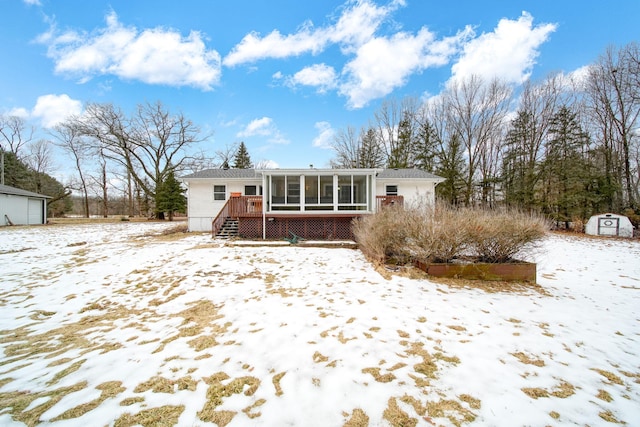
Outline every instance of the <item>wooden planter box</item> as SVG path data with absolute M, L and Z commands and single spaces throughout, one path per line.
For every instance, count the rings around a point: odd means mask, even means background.
M 416 267 L 435 277 L 458 278 L 476 280 L 501 281 L 524 281 L 536 284 L 536 264 L 525 262 L 501 263 L 426 263 L 419 261 L 414 262 Z

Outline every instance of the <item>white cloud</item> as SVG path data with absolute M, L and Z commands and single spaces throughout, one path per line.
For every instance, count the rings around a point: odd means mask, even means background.
M 332 67 L 325 64 L 315 64 L 303 69 L 287 79 L 287 85 L 294 86 L 300 85 L 317 87 L 318 93 L 325 93 L 326 91 L 335 87 L 337 78 L 335 70 Z
M 7 116 L 12 116 L 19 117 L 24 119 L 28 119 L 30 116 L 30 114 L 28 110 L 22 107 L 18 107 L 16 108 L 12 108 L 12 109 L 8 111 Z
M 501 19 L 493 32 L 484 34 L 470 41 L 464 46 L 462 55 L 456 64 L 452 66 L 452 79 L 465 78 L 473 74 L 488 79 L 496 77 L 510 83 L 520 84 L 530 76 L 532 68 L 539 53 L 538 49 L 556 28 L 556 24 L 543 24 L 536 27 L 533 26 L 533 17 L 524 11 L 518 20 Z
M 23 0 L 24 3 L 28 5 L 41 6 L 41 4 L 40 0 Z
M 264 117 L 252 120 L 245 128 L 237 134 L 237 137 L 242 138 L 256 136 L 266 137 L 268 142 L 276 144 L 288 144 L 289 142 L 281 133 L 275 124 L 272 118 L 268 117 Z
M 306 53 L 316 54 L 322 51 L 331 43 L 342 44 L 345 51 L 350 51 L 370 38 L 375 32 L 386 17 L 400 5 L 404 5 L 404 1 L 395 1 L 385 7 L 378 6 L 369 0 L 361 0 L 352 3 L 345 9 L 336 23 L 325 27 L 315 28 L 310 20 L 305 23 L 293 34 L 283 35 L 276 29 L 264 37 L 256 32 L 249 33 L 239 42 L 223 60 L 224 65 L 231 67 L 268 58 L 283 58 L 300 55 Z
M 68 95 L 64 94 L 60 95 L 49 94 L 38 97 L 36 104 L 31 112 L 31 116 L 40 119 L 43 127 L 47 128 L 51 128 L 63 121 L 70 116 L 80 114 L 82 110 L 82 103 L 77 100 L 71 99 Z
M 331 127 L 330 122 L 322 121 L 315 123 L 315 127 L 319 133 L 313 140 L 312 145 L 319 148 L 328 149 L 332 148 L 333 139 L 335 134 L 335 130 Z
M 54 27 L 47 33 L 41 35 L 38 40 L 48 46 L 48 56 L 54 60 L 56 72 L 78 76 L 81 82 L 86 81 L 97 75 L 114 75 L 120 78 L 136 80 L 151 84 L 162 84 L 174 86 L 190 86 L 209 91 L 220 80 L 220 55 L 215 50 L 207 50 L 200 33 L 192 31 L 186 38 L 174 31 L 160 28 L 139 31 L 134 27 L 125 27 L 119 22 L 116 14 L 112 12 L 106 18 L 107 26 L 91 34 L 86 34 L 69 31 L 58 33 Z
M 402 32 L 389 37 L 379 37 L 371 40 L 359 48 L 355 58 L 346 65 L 343 73 L 347 75 L 347 80 L 340 88 L 340 93 L 347 96 L 350 108 L 361 108 L 372 100 L 386 96 L 396 88 L 405 84 L 410 75 L 430 67 L 441 66 L 447 63 L 452 55 L 457 52 L 459 44 L 473 34 L 471 28 L 467 27 L 455 36 L 436 41 L 434 34 L 423 27 L 416 35 Z

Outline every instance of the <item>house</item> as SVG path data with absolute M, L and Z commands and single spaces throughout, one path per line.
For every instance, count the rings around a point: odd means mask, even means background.
M 230 229 L 239 236 L 249 238 L 283 238 L 293 234 L 308 239 L 352 239 L 351 223 L 354 218 L 373 213 L 387 205 L 421 202 L 433 203 L 436 185 L 444 179 L 419 169 L 310 169 L 208 169 L 185 176 L 180 179 L 187 186 L 188 208 L 188 226 L 190 231 L 209 231 L 216 235 Z
M 0 226 L 13 225 L 26 225 L 45 224 L 47 221 L 47 200 L 51 197 L 9 186 L 0 184 Z

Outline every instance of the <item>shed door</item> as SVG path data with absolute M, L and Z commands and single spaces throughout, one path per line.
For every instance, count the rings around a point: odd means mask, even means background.
M 619 227 L 619 218 L 605 217 L 599 217 L 598 220 L 598 235 L 618 236 Z
M 28 199 L 28 225 L 39 224 L 43 224 L 43 201 L 38 199 Z

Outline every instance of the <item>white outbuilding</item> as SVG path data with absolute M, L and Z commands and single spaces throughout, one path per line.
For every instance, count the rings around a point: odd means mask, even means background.
M 13 225 L 28 225 L 45 224 L 47 221 L 47 200 L 51 197 L 5 185 L 0 185 L 0 226 Z
M 628 217 L 621 215 L 610 213 L 602 213 L 604 214 L 593 215 L 588 221 L 585 227 L 585 233 L 591 235 L 629 237 L 633 237 L 633 226 Z

